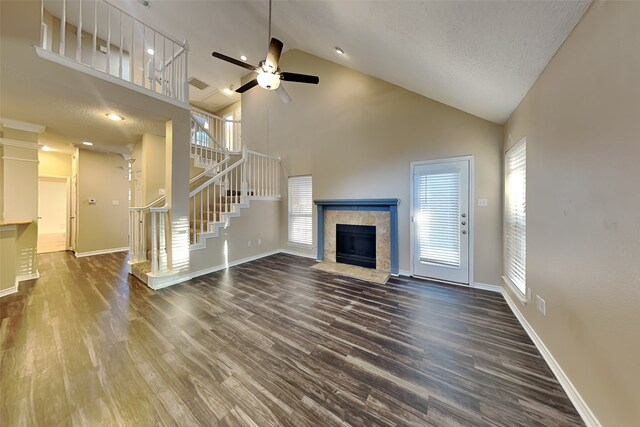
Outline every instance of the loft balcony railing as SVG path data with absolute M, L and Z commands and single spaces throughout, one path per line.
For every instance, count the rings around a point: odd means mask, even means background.
M 179 41 L 148 25 L 106 0 L 41 0 L 41 48 L 48 51 L 155 93 L 184 103 L 188 103 L 187 66 L 188 46 L 186 41 Z

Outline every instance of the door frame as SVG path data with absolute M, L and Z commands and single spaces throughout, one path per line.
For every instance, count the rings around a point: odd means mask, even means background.
M 70 241 L 71 237 L 71 221 L 70 217 L 71 211 L 71 177 L 67 176 L 53 175 L 38 175 L 38 184 L 41 178 L 47 179 L 51 179 L 64 180 L 66 188 L 66 231 L 65 229 L 66 234 L 65 249 L 67 251 L 71 249 L 71 245 Z M 38 198 L 40 193 L 40 186 L 38 185 Z M 39 226 L 38 228 L 38 238 L 39 236 Z
M 459 156 L 435 159 L 411 162 L 409 170 L 410 194 L 409 219 L 410 231 L 410 276 L 414 278 L 414 249 L 415 245 L 414 214 L 414 172 L 416 167 L 425 165 L 464 161 L 469 161 L 469 191 L 468 195 L 469 199 L 469 225 L 468 230 L 469 236 L 468 261 L 469 283 L 466 285 L 458 283 L 446 281 L 442 281 L 448 283 L 460 286 L 475 287 L 474 276 L 474 245 L 475 223 L 475 196 L 474 192 L 475 186 L 474 159 L 474 155 Z M 429 279 L 436 281 L 441 281 L 436 279 Z

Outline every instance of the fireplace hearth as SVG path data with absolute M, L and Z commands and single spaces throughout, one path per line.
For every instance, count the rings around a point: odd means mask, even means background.
M 376 226 L 342 224 L 336 224 L 336 262 L 376 269 Z

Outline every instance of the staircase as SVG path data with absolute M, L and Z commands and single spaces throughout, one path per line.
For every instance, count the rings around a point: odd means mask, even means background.
M 219 236 L 220 229 L 231 225 L 231 218 L 240 216 L 243 209 L 250 208 L 250 200 L 277 200 L 281 199 L 280 188 L 280 159 L 250 150 L 245 145 L 239 152 L 231 152 L 214 138 L 201 120 L 202 115 L 192 115 L 190 154 L 195 166 L 204 170 L 190 179 L 189 208 L 189 251 L 204 250 L 207 246 L 207 240 Z M 130 249 L 129 272 L 151 287 L 156 289 L 189 279 L 185 272 L 172 269 L 168 254 L 168 238 L 171 234 L 170 208 L 165 205 L 165 197 L 162 196 L 145 207 L 130 207 Z

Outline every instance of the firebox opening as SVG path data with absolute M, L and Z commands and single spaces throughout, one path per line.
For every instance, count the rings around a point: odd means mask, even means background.
M 336 262 L 376 269 L 376 226 L 336 224 Z

